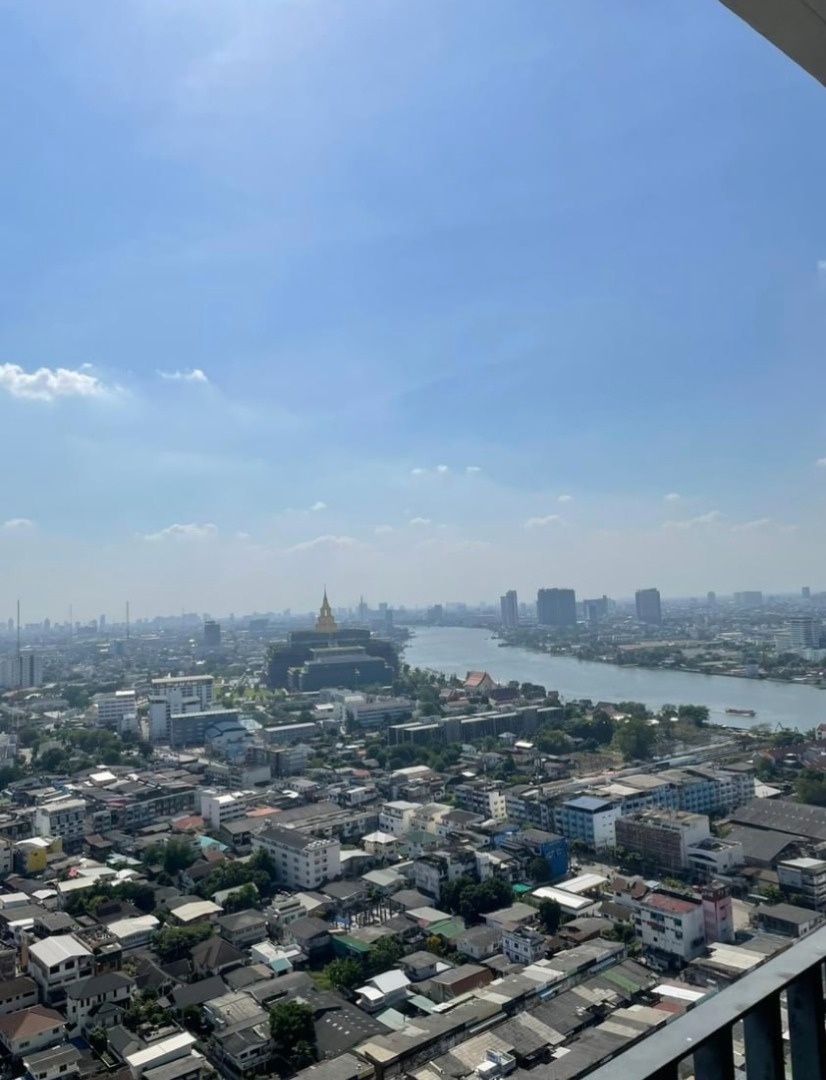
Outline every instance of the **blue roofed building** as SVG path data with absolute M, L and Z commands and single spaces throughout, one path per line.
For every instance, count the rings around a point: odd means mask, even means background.
M 590 849 L 598 850 L 616 847 L 615 825 L 622 812 L 620 805 L 610 800 L 592 796 L 585 795 L 566 800 L 555 807 L 555 828 L 570 842 L 578 840 Z

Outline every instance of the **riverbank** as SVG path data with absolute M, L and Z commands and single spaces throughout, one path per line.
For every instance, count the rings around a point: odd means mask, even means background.
M 497 682 L 533 682 L 559 692 L 563 700 L 586 698 L 595 701 L 640 701 L 655 712 L 665 704 L 694 704 L 707 706 L 712 722 L 727 727 L 752 727 L 760 723 L 807 730 L 826 720 L 826 696 L 810 685 L 738 677 L 720 678 L 702 673 L 613 664 L 534 651 L 518 646 L 499 647 L 499 641 L 488 630 L 463 628 L 417 628 L 403 650 L 405 661 L 414 667 L 429 668 L 450 675 L 465 676 L 469 670 L 487 670 Z M 751 709 L 756 713 L 753 719 L 726 715 L 726 708 Z
M 658 665 L 633 662 L 621 664 L 614 660 L 603 657 L 582 658 L 569 653 L 554 653 L 537 645 L 513 643 L 499 638 L 494 631 L 493 635 L 498 641 L 498 648 L 519 649 L 544 655 L 569 659 L 582 663 L 594 663 L 622 669 L 640 669 L 655 671 L 694 674 L 714 678 L 725 678 L 746 680 L 750 682 L 767 682 L 798 686 L 807 686 L 821 690 L 826 690 L 826 685 L 819 681 L 808 681 L 789 677 L 773 676 L 762 674 L 751 676 L 737 672 L 721 671 L 710 671 L 685 665 Z

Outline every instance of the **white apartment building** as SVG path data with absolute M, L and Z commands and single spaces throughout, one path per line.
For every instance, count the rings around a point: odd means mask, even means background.
M 334 839 L 317 838 L 295 830 L 274 827 L 270 827 L 252 836 L 252 850 L 264 849 L 275 861 L 279 883 L 287 888 L 297 890 L 316 889 L 326 882 L 337 878 L 340 874 L 340 842 Z
M 41 804 L 34 809 L 33 830 L 35 834 L 44 837 L 61 837 L 65 851 L 70 851 L 79 847 L 83 839 L 86 811 L 86 804 L 84 800 L 70 797 L 64 797 Z
M 547 948 L 545 937 L 537 931 L 525 926 L 507 926 L 502 928 L 502 951 L 511 962 L 525 965 L 529 965 L 547 956 Z
M 790 892 L 797 893 L 804 897 L 807 903 L 819 911 L 826 911 L 826 861 L 812 858 L 797 858 L 778 862 L 777 869 L 779 885 Z
M 137 696 L 135 690 L 122 690 L 109 694 L 98 695 L 96 702 L 97 708 L 98 724 L 113 729 L 119 734 L 123 734 L 128 730 L 137 731 Z
M 378 826 L 380 831 L 390 833 L 398 837 L 410 831 L 414 817 L 421 808 L 422 804 L 403 800 L 384 802 L 380 810 Z
M 704 909 L 700 901 L 658 892 L 654 892 L 637 901 L 634 914 L 634 923 L 637 936 L 644 946 L 675 957 L 686 962 L 700 955 L 706 946 Z
M 149 700 L 149 728 L 150 740 L 154 743 L 165 743 L 169 741 L 169 732 L 170 718 L 175 715 L 209 711 L 213 708 L 214 684 L 214 677 L 210 675 L 171 677 L 158 678 L 151 681 Z
M 28 946 L 27 974 L 37 983 L 43 1000 L 47 1002 L 51 1002 L 63 997 L 68 986 L 82 979 L 88 979 L 94 972 L 94 957 L 91 951 L 75 937 L 70 934 L 47 937 Z
M 228 821 L 237 820 L 245 816 L 248 808 L 248 798 L 243 791 L 230 793 L 206 789 L 199 792 L 200 802 L 200 814 L 215 830 Z
M 363 730 L 378 730 L 388 723 L 407 719 L 412 715 L 414 703 L 406 698 L 380 697 L 340 690 L 334 690 L 329 694 L 333 705 L 333 717 L 340 725 L 345 726 L 351 721 Z
M 68 1025 L 72 1033 L 77 1034 L 81 1033 L 87 1021 L 103 1004 L 127 1002 L 133 994 L 136 986 L 134 979 L 120 972 L 113 971 L 100 974 L 74 983 L 67 989 L 65 1006 Z

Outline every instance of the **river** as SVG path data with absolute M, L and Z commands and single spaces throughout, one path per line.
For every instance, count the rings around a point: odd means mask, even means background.
M 416 628 L 404 651 L 404 661 L 412 666 L 463 676 L 470 670 L 485 670 L 497 681 L 504 684 L 513 680 L 533 682 L 558 691 L 564 700 L 589 698 L 595 701 L 640 701 L 654 711 L 666 703 L 703 705 L 709 707 L 712 722 L 743 728 L 762 723 L 806 730 L 826 721 L 826 692 L 811 686 L 654 669 L 624 667 L 535 652 L 521 648 L 499 647 L 498 641 L 487 630 L 463 628 Z M 755 710 L 755 718 L 729 716 L 724 712 L 727 707 Z

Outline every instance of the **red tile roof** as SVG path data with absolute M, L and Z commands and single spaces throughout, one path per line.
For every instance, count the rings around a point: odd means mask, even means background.
M 696 909 L 699 905 L 686 899 L 679 898 L 664 894 L 653 893 L 643 902 L 645 906 L 652 907 L 673 914 L 686 914 Z
M 14 1040 L 26 1035 L 35 1035 L 41 1032 L 64 1025 L 64 1016 L 54 1010 L 42 1005 L 36 1005 L 0 1018 L 0 1032 L 10 1040 Z

